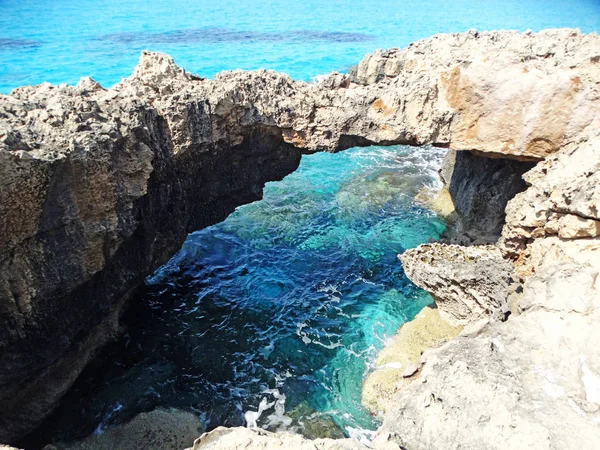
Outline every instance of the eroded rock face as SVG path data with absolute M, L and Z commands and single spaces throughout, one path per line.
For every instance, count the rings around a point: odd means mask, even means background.
M 397 443 L 407 449 L 499 449 L 508 448 L 563 449 L 593 449 L 600 438 L 597 392 L 600 385 L 597 346 L 600 338 L 593 328 L 598 319 L 598 292 L 586 301 L 587 313 L 572 311 L 566 301 L 560 313 L 539 307 L 506 322 L 494 322 L 475 334 L 462 336 L 429 353 L 420 377 L 401 391 L 394 410 L 387 414 L 382 430 L 395 433 Z M 587 280 L 576 280 L 564 273 L 562 281 L 576 289 L 591 292 L 591 286 L 584 287 Z M 562 301 L 556 296 L 539 294 L 542 303 Z
M 528 187 L 522 177 L 524 173 L 531 169 L 535 163 L 504 158 L 489 158 L 466 151 L 459 151 L 449 150 L 443 162 L 440 175 L 452 199 L 456 214 L 451 228 L 446 234 L 446 238 L 455 243 L 468 244 L 492 244 L 498 242 L 505 220 L 505 212 L 508 201 Z
M 405 273 L 415 284 L 431 293 L 440 311 L 441 318 L 454 325 L 466 325 L 471 322 L 491 317 L 502 318 L 508 311 L 507 298 L 511 288 L 513 267 L 511 262 L 503 258 L 499 249 L 494 246 L 461 246 L 435 243 L 421 245 L 417 248 L 408 250 L 399 256 L 403 264 Z
M 544 258 L 543 243 L 546 238 L 557 236 L 565 241 L 560 245 L 569 246 L 568 240 L 586 238 L 593 242 L 599 237 L 598 228 L 600 224 L 600 134 L 593 134 L 585 141 L 578 145 L 571 145 L 539 164 L 525 175 L 525 179 L 530 186 L 526 191 L 518 195 L 509 204 L 507 208 L 506 224 L 502 234 L 501 246 L 506 255 L 516 260 L 518 276 L 524 278 L 535 272 L 535 268 Z
M 600 438 L 600 335 L 596 330 L 600 317 L 600 242 L 595 225 L 598 218 L 600 152 L 598 134 L 593 134 L 578 145 L 567 146 L 525 174 L 529 188 L 508 203 L 507 218 L 499 245 L 488 250 L 497 256 L 501 251 L 507 261 L 514 261 L 513 278 L 522 281 L 522 293 L 513 295 L 511 308 L 513 313 L 506 322 L 484 321 L 469 325 L 461 336 L 437 349 L 428 351 L 419 378 L 403 387 L 395 399 L 394 407 L 386 416 L 381 433 L 388 433 L 397 444 L 407 449 L 478 449 L 483 448 L 594 449 Z M 419 260 L 409 255 L 407 261 L 414 272 L 406 272 L 418 282 L 423 277 L 428 279 L 422 285 L 433 292 L 452 292 L 456 301 L 468 298 L 467 283 L 458 276 L 441 281 Z M 425 248 L 421 250 L 439 267 L 451 246 L 437 244 L 437 250 Z M 474 247 L 468 247 L 453 251 L 468 252 Z M 477 261 L 471 261 L 472 268 L 477 267 Z M 420 254 L 418 249 L 406 253 Z
M 119 311 L 131 291 L 178 249 L 189 232 L 222 220 L 238 205 L 260 199 L 265 181 L 277 180 L 296 169 L 302 153 L 378 143 L 433 144 L 523 160 L 541 160 L 563 146 L 579 144 L 599 124 L 598 61 L 600 38 L 570 30 L 556 30 L 532 34 L 503 32 L 439 35 L 402 49 L 369 55 L 352 75 L 333 74 L 315 85 L 297 82 L 284 75 L 268 71 L 222 73 L 213 80 L 202 80 L 177 67 L 167 55 L 144 53 L 132 76 L 108 91 L 86 78 L 75 87 L 27 86 L 0 97 L 0 318 L 5 326 L 0 329 L 0 441 L 10 441 L 35 427 L 72 383 L 98 347 L 115 332 Z M 563 228 L 577 235 L 596 232 L 563 219 Z

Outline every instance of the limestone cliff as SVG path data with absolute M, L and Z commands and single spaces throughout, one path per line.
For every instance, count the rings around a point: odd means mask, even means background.
M 594 449 L 600 441 L 600 333 L 596 330 L 600 316 L 600 231 L 600 135 L 592 133 L 580 143 L 567 145 L 525 174 L 529 187 L 508 203 L 506 221 L 498 246 L 461 247 L 436 244 L 407 251 L 401 258 L 410 278 L 433 294 L 440 308 L 452 320 L 460 319 L 465 323 L 479 321 L 467 327 L 461 336 L 426 354 L 421 372 L 396 392 L 394 408 L 386 416 L 382 431 L 391 434 L 395 443 L 406 449 L 490 448 Z M 501 275 L 522 282 L 516 290 L 507 289 Z M 505 317 L 505 310 L 511 314 L 505 322 L 494 320 Z
M 265 182 L 279 179 L 296 169 L 302 153 L 324 150 L 335 151 L 357 145 L 433 143 L 486 156 L 537 162 L 564 147 L 577 148 L 600 124 L 600 38 L 570 30 L 553 30 L 539 33 L 493 32 L 433 36 L 403 49 L 370 54 L 348 75 L 332 74 L 316 84 L 306 84 L 270 71 L 225 72 L 210 80 L 202 80 L 177 67 L 167 55 L 144 53 L 132 76 L 107 91 L 88 78 L 73 87 L 44 85 L 20 88 L 0 98 L 0 317 L 5 327 L 0 328 L 0 441 L 11 441 L 35 427 L 68 388 L 99 347 L 115 332 L 120 310 L 131 291 L 180 247 L 187 233 L 224 219 L 238 205 L 259 199 Z M 589 223 L 581 225 L 569 216 L 595 220 L 588 210 L 563 208 L 557 221 L 577 235 L 595 233 Z M 507 232 L 505 248 L 516 254 L 529 246 L 530 224 L 514 225 L 517 238 Z

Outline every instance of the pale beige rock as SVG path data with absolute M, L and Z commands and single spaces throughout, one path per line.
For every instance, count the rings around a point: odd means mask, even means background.
M 382 416 L 389 410 L 393 408 L 395 395 L 408 381 L 404 379 L 414 376 L 419 369 L 421 356 L 425 350 L 437 347 L 460 333 L 463 327 L 450 325 L 442 319 L 438 309 L 427 307 L 416 315 L 414 319 L 401 327 L 398 332 L 379 354 L 375 366 L 375 370 L 368 375 L 363 384 L 362 395 L 362 404 L 374 414 Z
M 600 220 L 588 219 L 571 214 L 566 214 L 559 219 L 558 224 L 558 234 L 561 238 L 570 239 L 586 237 L 596 237 L 600 235 Z
M 395 408 L 386 415 L 383 430 L 397 433 L 397 443 L 407 449 L 493 449 L 516 448 L 593 450 L 600 438 L 600 354 L 597 350 L 600 340 L 596 325 L 600 317 L 600 296 L 597 281 L 600 268 L 598 261 L 598 243 L 591 245 L 583 240 L 573 249 L 574 240 L 566 243 L 556 238 L 551 238 L 552 254 L 547 254 L 545 262 L 525 283 L 521 303 L 524 313 L 507 321 L 487 323 L 476 333 L 460 337 L 429 353 L 419 379 L 405 387 L 395 400 Z
M 308 440 L 299 435 L 285 432 L 270 432 L 256 428 L 230 428 L 220 427 L 210 432 L 204 434 L 195 441 L 193 446 L 190 450 L 240 450 L 261 449 L 268 450 L 272 449 L 291 450 L 364 450 L 368 448 L 353 439 L 322 439 Z
M 530 187 L 509 202 L 500 247 L 505 255 L 515 258 L 516 276 L 522 280 L 522 291 L 512 298 L 521 314 L 510 316 L 506 322 L 483 322 L 438 349 L 428 352 L 418 380 L 405 385 L 396 398 L 394 408 L 387 413 L 382 431 L 395 435 L 394 442 L 407 450 L 531 448 L 593 450 L 600 441 L 600 335 L 597 330 L 600 313 L 600 240 L 595 234 L 595 223 L 598 219 L 600 152 L 598 135 L 593 134 L 580 143 L 568 146 L 539 164 L 524 176 Z M 461 277 L 447 277 L 445 286 L 435 288 L 443 290 L 453 286 L 458 294 L 464 289 Z M 443 257 L 436 261 L 437 267 L 444 261 Z M 434 259 L 443 251 L 430 254 Z M 416 277 L 424 276 L 417 271 Z
M 524 279 L 535 272 L 535 266 L 540 263 L 540 257 L 532 255 L 533 243 L 546 236 L 558 235 L 567 239 L 584 238 L 594 238 L 598 236 L 598 221 L 600 221 L 600 136 L 596 132 L 579 144 L 567 146 L 560 152 L 547 159 L 525 174 L 525 178 L 530 187 L 522 193 L 517 195 L 507 206 L 506 223 L 502 233 L 501 248 L 504 253 L 515 260 L 517 276 Z
M 513 268 L 511 263 L 503 258 L 499 249 L 493 246 L 474 246 L 466 247 L 436 243 L 421 245 L 417 248 L 408 250 L 399 256 L 406 274 L 415 284 L 431 293 L 435 300 L 443 319 L 454 325 L 465 325 L 473 321 L 488 317 L 502 318 L 508 309 L 506 300 L 512 280 L 511 275 Z

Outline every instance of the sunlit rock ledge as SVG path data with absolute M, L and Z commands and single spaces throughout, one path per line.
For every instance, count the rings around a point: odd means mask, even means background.
M 296 169 L 302 153 L 340 150 L 357 145 L 434 144 L 469 153 L 475 158 L 500 158 L 501 169 L 519 161 L 544 161 L 524 176 L 529 187 L 509 203 L 500 246 L 503 257 L 517 268 L 511 276 L 518 288 L 506 290 L 508 309 L 499 314 L 490 306 L 490 318 L 509 316 L 507 321 L 481 324 L 429 354 L 411 382 L 400 389 L 375 441 L 404 448 L 498 448 L 527 441 L 538 448 L 581 448 L 598 441 L 599 365 L 593 322 L 597 309 L 599 179 L 600 40 L 596 34 L 584 35 L 575 30 L 550 30 L 537 33 L 495 32 L 437 35 L 402 49 L 369 54 L 349 75 L 333 74 L 311 85 L 271 71 L 225 72 L 208 81 L 185 72 L 166 55 L 144 53 L 132 76 L 107 91 L 89 78 L 72 87 L 22 87 L 0 98 L 0 315 L 5 326 L 0 329 L 0 441 L 11 442 L 34 428 L 50 411 L 102 344 L 116 332 L 119 312 L 131 291 L 179 249 L 188 232 L 222 221 L 237 206 L 260 198 L 264 182 L 279 179 Z M 479 197 L 479 208 L 462 210 L 463 232 L 476 222 L 468 211 L 499 215 Z M 483 194 L 449 183 L 455 205 L 469 204 L 470 197 Z M 490 188 L 504 181 L 503 170 L 494 170 L 486 180 Z M 449 173 L 464 174 L 464 161 Z M 465 423 L 472 423 L 478 431 L 472 433 Z

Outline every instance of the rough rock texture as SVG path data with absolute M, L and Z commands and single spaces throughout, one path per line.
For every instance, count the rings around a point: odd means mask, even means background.
M 507 321 L 488 323 L 472 334 L 466 334 L 429 353 L 420 378 L 403 389 L 396 399 L 395 409 L 386 416 L 382 432 L 393 432 L 397 443 L 407 449 L 502 449 L 506 448 L 559 449 L 594 449 L 600 440 L 600 358 L 597 350 L 600 340 L 596 325 L 600 319 L 600 297 L 596 280 L 600 266 L 597 242 L 595 248 L 588 249 L 589 257 L 597 258 L 594 265 L 566 264 L 566 260 L 547 260 L 546 267 L 526 282 L 522 302 L 524 313 Z
M 502 235 L 501 246 L 506 254 L 516 260 L 518 274 L 524 278 L 535 272 L 535 268 L 545 256 L 546 239 L 557 236 L 565 241 L 560 245 L 567 246 L 570 239 L 590 238 L 593 243 L 597 237 L 600 224 L 600 134 L 593 134 L 584 142 L 578 145 L 571 145 L 539 164 L 525 175 L 525 179 L 531 186 L 508 204 L 506 222 Z
M 27 86 L 0 97 L 0 318 L 4 325 L 0 330 L 0 441 L 10 441 L 34 428 L 71 384 L 99 346 L 114 333 L 120 309 L 131 291 L 180 247 L 187 233 L 224 219 L 237 206 L 260 198 L 264 182 L 279 179 L 297 168 L 301 153 L 377 143 L 430 143 L 520 160 L 540 160 L 562 147 L 579 143 L 599 125 L 600 98 L 598 81 L 600 37 L 571 30 L 554 30 L 537 33 L 498 32 L 439 35 L 416 43 L 405 49 L 370 54 L 351 75 L 333 74 L 313 86 L 270 71 L 221 73 L 212 80 L 202 80 L 181 70 L 165 55 L 144 53 L 132 76 L 108 91 L 86 78 L 75 87 Z M 588 223 L 574 234 L 594 233 Z
M 512 281 L 513 266 L 511 262 L 503 258 L 499 248 L 492 246 L 474 246 L 466 247 L 436 243 L 434 244 L 424 244 L 414 249 L 407 250 L 400 256 L 406 275 L 418 286 L 430 292 L 434 298 L 443 319 L 454 325 L 464 325 L 482 318 L 490 317 L 501 318 L 508 310 L 507 299 Z
M 525 174 L 529 188 L 510 201 L 499 247 L 488 247 L 495 256 L 501 251 L 516 264 L 513 277 L 522 281 L 522 292 L 512 293 L 512 315 L 504 322 L 482 320 L 468 326 L 461 336 L 437 349 L 428 351 L 420 378 L 404 386 L 395 399 L 395 406 L 386 416 L 380 433 L 387 433 L 396 444 L 408 450 L 533 448 L 538 449 L 596 449 L 600 440 L 600 336 L 596 327 L 600 318 L 600 239 L 596 233 L 600 207 L 600 138 L 592 133 L 585 141 L 565 147 Z M 409 257 L 404 266 L 412 265 L 409 275 L 417 280 L 427 276 L 428 287 L 433 293 L 453 291 L 461 298 L 466 298 L 460 277 L 441 280 L 431 273 L 423 275 L 423 261 Z M 422 249 L 429 258 L 442 257 L 433 264 L 443 264 L 446 246 L 438 245 L 437 251 Z M 472 247 L 462 249 L 467 253 Z
M 193 446 L 190 450 L 236 450 L 253 449 L 312 450 L 363 450 L 368 448 L 353 439 L 324 439 L 308 440 L 297 434 L 282 432 L 273 433 L 257 428 L 230 428 L 220 427 L 210 432 L 204 434 L 195 441 Z
M 406 384 L 410 382 L 411 377 L 418 376 L 418 372 L 421 365 L 421 357 L 424 351 L 432 347 L 437 347 L 461 333 L 462 327 L 451 325 L 441 318 L 439 309 L 427 307 L 416 315 L 413 320 L 402 325 L 398 332 L 379 354 L 375 363 L 375 370 L 368 375 L 363 384 L 362 391 L 362 404 L 374 414 L 382 416 L 395 405 L 394 398 L 397 392 Z
M 113 450 L 117 449 L 136 450 L 180 450 L 192 444 L 197 437 L 204 431 L 204 425 L 194 414 L 178 410 L 157 409 L 150 412 L 140 414 L 127 423 L 106 430 L 100 434 L 94 434 L 75 444 L 57 445 L 57 450 Z
M 182 150 L 186 137 L 174 138 L 175 127 L 140 97 L 140 93 L 126 83 L 113 91 L 98 90 L 88 93 L 85 82 L 75 87 L 55 88 L 47 85 L 16 90 L 11 96 L 0 98 L 0 135 L 19 140 L 0 144 L 0 251 L 0 316 L 5 325 L 0 331 L 0 440 L 9 440 L 33 428 L 71 384 L 98 347 L 116 330 L 119 311 L 129 292 L 181 247 L 187 233 L 222 220 L 238 205 L 259 199 L 265 182 L 281 178 L 298 167 L 300 152 L 284 142 L 277 128 L 256 126 L 234 142 L 218 135 L 218 116 L 211 119 L 217 130 L 212 130 L 208 119 L 202 119 L 201 104 L 179 118 L 195 133 L 195 141 Z M 142 84 L 134 78 L 129 83 Z

